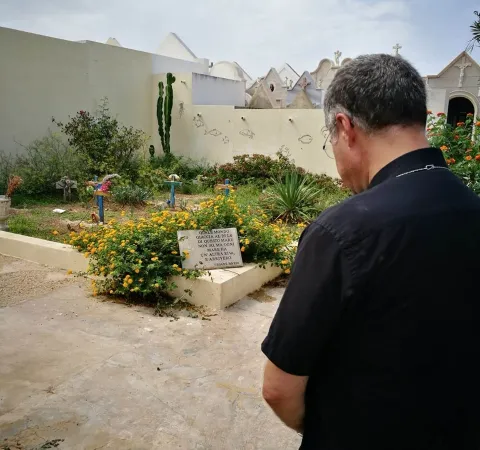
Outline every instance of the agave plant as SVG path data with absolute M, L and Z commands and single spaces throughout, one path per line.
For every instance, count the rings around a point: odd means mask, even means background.
M 308 179 L 295 172 L 290 172 L 285 176 L 284 180 L 272 180 L 273 184 L 267 191 L 262 201 L 262 205 L 266 211 L 270 212 L 273 218 L 277 220 L 282 220 L 290 223 L 294 223 L 302 221 L 308 221 L 315 217 L 320 211 L 317 205 L 321 194 L 321 190 L 314 181 Z

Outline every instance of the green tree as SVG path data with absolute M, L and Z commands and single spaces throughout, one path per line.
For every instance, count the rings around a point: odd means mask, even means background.
M 108 100 L 104 97 L 94 115 L 84 111 L 79 111 L 74 117 L 70 117 L 68 122 L 64 123 L 53 120 L 67 137 L 69 143 L 82 160 L 83 167 L 89 176 L 113 173 L 117 173 L 132 179 L 136 178 L 138 167 L 138 151 L 145 145 L 147 137 L 143 131 L 120 124 L 118 120 L 111 115 L 108 105 Z

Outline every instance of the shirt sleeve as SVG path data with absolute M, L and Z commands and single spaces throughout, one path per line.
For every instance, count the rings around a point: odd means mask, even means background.
M 269 360 L 282 370 L 293 375 L 310 376 L 326 341 L 330 338 L 332 330 L 339 321 L 347 292 L 353 292 L 349 285 L 351 279 L 347 261 L 332 234 L 319 224 L 314 223 L 304 231 L 300 241 L 290 280 L 270 328 L 269 332 L 262 345 L 262 350 Z

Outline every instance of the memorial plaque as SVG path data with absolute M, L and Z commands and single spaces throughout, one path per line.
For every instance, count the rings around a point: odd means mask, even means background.
M 179 240 L 180 253 L 187 252 L 188 258 L 181 262 L 184 269 L 219 269 L 241 267 L 243 266 L 242 257 L 236 228 L 229 228 L 227 229 L 201 230 L 182 230 L 177 232 L 178 242 Z

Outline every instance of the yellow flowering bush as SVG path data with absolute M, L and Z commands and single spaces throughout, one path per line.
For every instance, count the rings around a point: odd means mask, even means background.
M 271 263 L 284 269 L 288 274 L 293 261 L 295 250 L 290 244 L 297 239 L 302 227 L 289 228 L 281 223 L 269 224 L 267 216 L 261 211 L 239 206 L 233 197 L 218 196 L 214 199 L 201 203 L 198 212 L 175 212 L 165 211 L 153 214 L 147 219 L 143 218 L 121 222 L 112 221 L 107 225 L 77 233 L 71 232 L 69 243 L 90 258 L 89 273 L 99 278 L 93 283 L 94 294 L 101 293 L 131 297 L 147 297 L 170 290 L 175 287 L 171 277 L 177 274 L 191 279 L 199 276 L 201 272 L 182 270 L 182 260 L 189 257 L 188 253 L 180 254 L 177 238 L 177 231 L 199 229 L 206 230 L 218 228 L 237 228 L 244 262 L 253 262 L 262 265 Z

